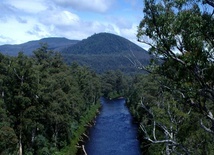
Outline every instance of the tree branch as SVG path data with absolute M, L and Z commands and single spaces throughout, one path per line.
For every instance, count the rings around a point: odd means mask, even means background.
M 209 128 L 204 125 L 202 120 L 201 118 L 200 123 L 201 127 L 206 131 L 212 134 L 214 134 L 214 131 L 213 131 Z
M 212 0 L 204 0 L 204 4 L 205 3 L 213 7 L 214 7 L 214 1 Z

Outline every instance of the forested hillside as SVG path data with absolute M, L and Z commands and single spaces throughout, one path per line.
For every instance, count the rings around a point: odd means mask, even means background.
M 0 46 L 0 52 L 7 55 L 12 56 L 17 56 L 18 52 L 22 52 L 28 56 L 32 56 L 34 50 L 38 48 L 43 44 L 47 44 L 48 50 L 52 50 L 57 51 L 62 54 L 65 62 L 69 65 L 75 62 L 83 66 L 87 66 L 94 70 L 98 73 L 102 73 L 109 70 L 119 70 L 125 73 L 135 73 L 139 71 L 137 68 L 143 65 L 148 65 L 150 60 L 150 56 L 147 51 L 128 40 L 120 36 L 108 33 L 99 33 L 91 36 L 81 41 L 75 40 L 71 40 L 64 38 L 45 38 L 17 45 L 4 45 Z
M 4 54 L 11 56 L 17 56 L 19 52 L 23 52 L 24 54 L 28 56 L 32 56 L 33 55 L 33 51 L 40 47 L 42 43 L 43 44 L 47 44 L 48 46 L 47 48 L 50 50 L 58 51 L 59 52 L 63 50 L 66 48 L 71 46 L 80 41 L 76 40 L 70 40 L 66 38 L 61 38 L 53 37 L 51 38 L 44 38 L 39 40 L 31 41 L 22 44 L 8 45 L 1 45 L 0 47 L 0 51 L 3 55 Z
M 120 36 L 108 33 L 99 33 L 91 36 L 64 50 L 63 50 L 62 54 L 64 57 L 66 62 L 69 63 L 75 61 L 82 65 L 90 66 L 94 70 L 99 73 L 102 73 L 109 70 L 119 70 L 125 73 L 135 73 L 139 71 L 138 68 L 142 66 L 143 65 L 148 65 L 150 61 L 150 56 L 147 51 L 128 40 Z
M 139 51 L 143 53 L 143 54 L 147 56 L 147 54 L 145 50 L 144 50 L 140 47 L 126 39 L 117 35 L 109 33 L 99 33 L 91 36 L 86 39 L 84 39 L 73 46 L 70 47 L 62 51 L 63 53 L 76 54 L 101 54 L 103 55 L 111 53 L 114 54 L 122 54 L 126 52 L 134 51 Z
M 93 119 L 99 106 L 100 90 L 101 90 L 99 78 L 95 73 L 88 68 L 74 64 L 68 67 L 62 60 L 62 58 L 59 53 L 48 50 L 44 45 L 38 49 L 34 51 L 34 56 L 30 58 L 21 53 L 19 53 L 17 57 L 11 57 L 0 54 L 0 109 L 0 155 L 17 154 L 53 154 L 59 151 L 63 148 L 64 153 L 75 154 L 80 136 L 84 132 L 86 124 Z M 69 145 L 67 149 L 64 148 Z

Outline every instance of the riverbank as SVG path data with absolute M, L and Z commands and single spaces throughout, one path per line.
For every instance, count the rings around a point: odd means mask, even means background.
M 72 134 L 75 136 L 73 136 L 71 141 L 70 144 L 60 151 L 61 152 L 56 153 L 56 155 L 76 155 L 78 151 L 82 149 L 82 146 L 79 144 L 84 142 L 84 136 L 86 136 L 85 133 L 89 127 L 90 125 L 96 117 L 99 112 L 100 107 L 101 109 L 101 104 L 99 103 L 94 105 L 86 112 L 86 114 L 82 118 L 79 125 L 78 126 L 77 130 Z
M 140 149 L 142 154 L 144 154 L 145 153 L 146 155 L 146 151 L 144 151 L 148 148 L 147 144 L 145 147 L 144 143 L 145 145 L 145 139 L 142 137 L 144 137 L 144 133 L 141 131 L 140 127 L 141 117 L 140 117 L 138 112 L 136 111 L 136 107 L 133 107 L 132 104 L 128 98 L 126 104 L 126 105 L 129 110 L 130 113 L 133 119 L 133 123 L 137 125 L 138 129 L 137 136 L 140 143 Z

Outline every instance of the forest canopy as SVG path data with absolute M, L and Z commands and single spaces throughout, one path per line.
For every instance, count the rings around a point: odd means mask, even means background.
M 0 109 L 0 154 L 4 155 L 11 154 L 36 154 L 54 154 L 71 143 L 74 147 L 70 146 L 71 154 L 75 154 L 75 147 L 82 133 L 80 133 L 84 127 L 94 116 L 99 106 L 98 102 L 97 102 L 100 97 L 100 90 L 101 90 L 99 78 L 93 71 L 86 67 L 82 67 L 76 64 L 69 66 L 65 65 L 60 54 L 51 50 L 47 50 L 45 45 L 34 51 L 34 57 L 27 57 L 20 52 L 17 57 L 11 57 L 0 54 Z
M 156 57 L 149 67 L 144 67 L 150 74 L 146 77 L 136 77 L 133 92 L 131 96 L 130 108 L 137 119 L 141 122 L 140 126 L 143 142 L 144 153 L 155 154 L 213 154 L 214 116 L 214 80 L 214 52 L 214 15 L 213 17 L 214 3 L 210 0 L 197 1 L 191 0 L 166 0 L 162 1 L 156 0 L 144 0 L 143 18 L 139 25 L 137 37 L 140 42 L 148 44 L 150 47 L 149 52 Z M 160 60 L 158 63 L 156 60 Z

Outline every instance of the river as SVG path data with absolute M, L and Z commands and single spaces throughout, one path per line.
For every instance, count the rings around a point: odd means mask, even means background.
M 101 101 L 102 107 L 100 115 L 96 118 L 96 125 L 89 129 L 89 138 L 86 142 L 85 145 L 85 149 L 88 155 L 139 155 L 141 154 L 140 149 L 139 142 L 137 138 L 137 127 L 136 125 L 132 123 L 132 117 L 129 112 L 127 107 L 125 105 L 125 99 L 109 100 L 107 100 L 101 97 Z

